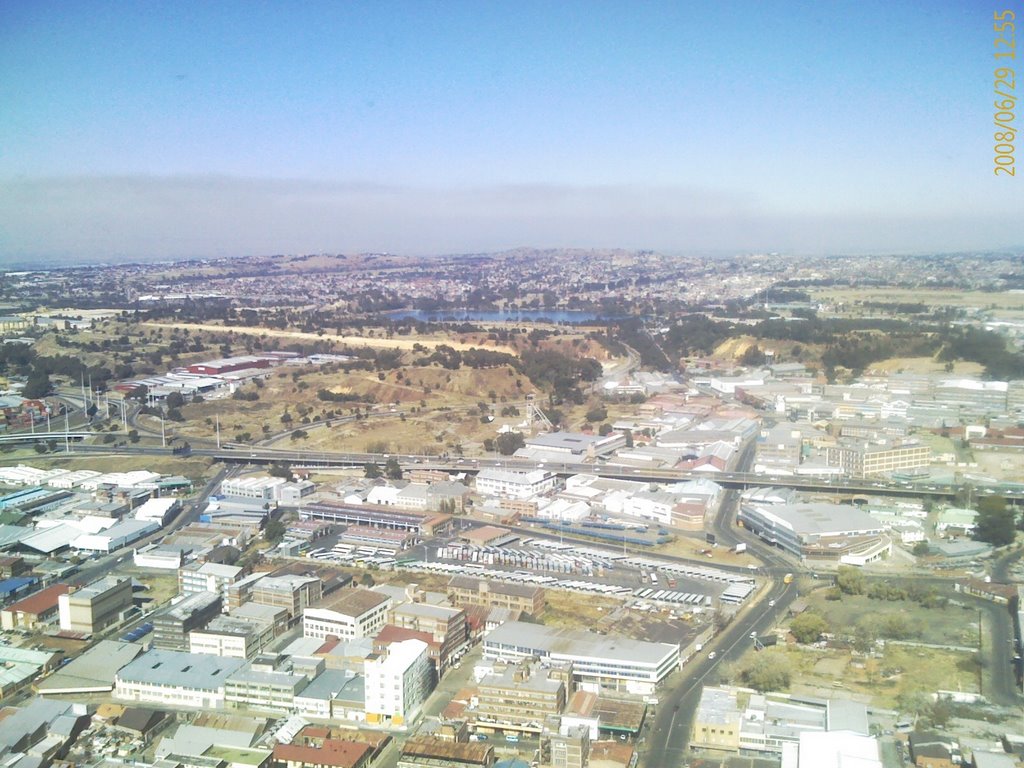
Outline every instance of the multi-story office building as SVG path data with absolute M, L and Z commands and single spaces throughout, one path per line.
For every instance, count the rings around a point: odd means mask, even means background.
M 429 634 L 438 646 L 436 665 L 438 676 L 443 675 L 448 666 L 451 656 L 467 642 L 466 613 L 461 609 L 416 602 L 397 605 L 389 613 L 390 623 L 397 627 Z
M 848 474 L 855 477 L 886 474 L 894 472 L 926 467 L 930 464 L 932 452 L 928 446 L 912 441 L 899 442 L 895 441 L 872 442 L 850 438 L 841 438 L 837 444 L 823 448 L 825 460 L 828 465 L 838 467 Z
M 189 652 L 247 659 L 251 659 L 259 653 L 276 637 L 274 621 L 261 621 L 231 616 L 217 616 L 205 628 L 189 631 Z
M 819 503 L 760 503 L 742 500 L 738 518 L 745 527 L 765 541 L 782 548 L 802 558 L 839 560 L 853 565 L 881 558 L 891 552 L 891 540 L 885 534 L 885 526 L 866 512 L 851 505 Z
M 448 596 L 453 605 L 463 608 L 472 606 L 495 607 L 524 612 L 534 616 L 540 615 L 545 607 L 545 592 L 543 588 L 533 586 L 490 581 L 466 576 L 455 576 L 448 582 Z
M 473 714 L 479 727 L 528 732 L 539 734 L 547 717 L 561 714 L 565 707 L 568 693 L 564 679 L 538 667 L 532 668 L 528 661 L 483 675 L 478 684 L 478 704 Z
M 283 576 L 265 576 L 252 584 L 251 601 L 260 604 L 286 608 L 292 620 L 298 619 L 306 608 L 322 598 L 322 581 L 316 576 L 281 575 Z
M 638 641 L 619 636 L 601 635 L 583 630 L 561 629 L 520 622 L 506 622 L 490 632 L 484 640 L 484 655 L 486 659 L 513 661 L 535 656 L 543 662 L 572 663 L 574 683 L 587 688 L 624 690 L 641 696 L 653 693 L 660 682 L 679 666 L 679 646 L 672 644 Z
M 201 592 L 214 592 L 222 595 L 224 609 L 227 611 L 229 587 L 239 579 L 243 571 L 241 567 L 208 562 L 206 563 L 189 563 L 178 570 L 179 593 L 186 594 Z
M 303 675 L 272 671 L 262 671 L 244 665 L 225 680 L 225 702 L 229 708 L 242 708 L 265 709 L 287 712 L 293 708 L 295 698 L 308 684 L 307 678 Z
M 528 472 L 522 472 L 492 468 L 482 468 L 476 478 L 476 487 L 479 494 L 504 498 L 523 499 L 538 495 L 554 489 L 558 477 L 552 473 L 541 470 L 535 470 Z
M 76 591 L 60 595 L 58 599 L 58 612 L 61 631 L 94 634 L 118 622 L 125 611 L 132 607 L 132 587 L 130 578 L 119 578 L 112 576 L 105 576 Z
M 370 724 L 390 723 L 398 726 L 412 720 L 429 694 L 432 670 L 427 654 L 427 643 L 412 639 L 391 644 L 384 653 L 375 653 L 368 657 L 364 663 L 365 691 L 365 708 L 367 720 Z
M 358 589 L 344 590 L 337 595 L 314 606 L 306 608 L 303 615 L 303 636 L 311 638 L 323 639 L 330 635 L 346 640 L 375 636 L 385 624 L 392 601 L 390 597 L 370 590 Z
M 551 764 L 552 768 L 585 768 L 589 763 L 589 749 L 590 745 L 589 730 L 586 726 L 571 726 L 564 735 L 556 733 L 550 737 L 550 744 Z
M 176 604 L 158 613 L 153 619 L 153 644 L 156 648 L 173 651 L 187 651 L 189 647 L 189 633 L 194 630 L 201 629 L 221 613 L 221 595 L 211 592 L 201 592 L 188 595 Z

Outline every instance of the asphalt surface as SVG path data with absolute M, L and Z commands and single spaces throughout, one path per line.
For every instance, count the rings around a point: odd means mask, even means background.
M 653 723 L 643 736 L 641 745 L 642 765 L 646 768 L 678 768 L 688 745 L 693 719 L 703 686 L 718 684 L 716 669 L 719 664 L 737 661 L 754 643 L 750 633 L 766 634 L 786 612 L 797 593 L 794 585 L 777 583 L 772 585 L 757 601 L 743 609 L 721 633 L 668 681 L 668 688 L 660 694 Z M 768 605 L 774 599 L 774 606 Z

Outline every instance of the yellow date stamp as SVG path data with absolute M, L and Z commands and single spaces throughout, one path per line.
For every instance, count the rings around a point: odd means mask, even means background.
M 995 100 L 994 105 L 994 175 L 1015 176 L 1015 142 L 1017 131 L 1015 124 L 1017 97 L 1016 91 L 1015 70 L 1007 66 L 997 66 L 1006 60 L 1015 61 L 1016 46 L 1015 35 L 1015 12 L 1008 10 L 993 12 L 994 56 L 997 64 L 993 75 Z

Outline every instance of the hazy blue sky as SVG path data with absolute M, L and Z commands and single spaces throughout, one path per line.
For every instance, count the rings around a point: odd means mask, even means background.
M 644 247 L 672 251 L 892 252 L 996 247 L 1024 243 L 1024 166 L 1015 178 L 993 176 L 992 11 L 1001 5 L 973 0 L 814 2 L 339 2 L 100 2 L 0 0 L 0 264 L 32 258 L 89 259 L 369 250 L 416 253 L 492 250 L 520 245 Z

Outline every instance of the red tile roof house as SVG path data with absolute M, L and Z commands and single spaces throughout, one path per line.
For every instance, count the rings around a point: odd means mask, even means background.
M 33 594 L 6 607 L 0 613 L 0 625 L 4 630 L 23 629 L 32 629 L 41 624 L 45 624 L 55 618 L 58 614 L 58 597 L 71 591 L 67 584 L 56 584 Z

